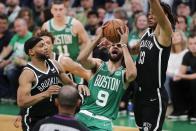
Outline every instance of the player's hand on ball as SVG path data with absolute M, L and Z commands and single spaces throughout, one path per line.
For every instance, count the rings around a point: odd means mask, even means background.
M 99 47 L 100 50 L 104 48 L 107 48 L 111 46 L 113 44 L 105 38 L 102 38 L 100 43 L 99 43 L 97 47 Z
M 129 32 L 127 25 L 125 29 L 123 29 L 122 25 L 121 28 L 118 30 L 117 31 L 120 36 L 120 42 L 118 43 L 122 44 L 126 44 L 127 46 L 128 42 L 128 38 Z
M 87 86 L 85 85 L 78 85 L 78 89 L 79 93 L 83 94 L 85 96 L 90 96 L 90 92 Z
M 102 27 L 99 27 L 96 31 L 96 39 L 101 40 L 101 39 L 103 36 L 103 31 Z

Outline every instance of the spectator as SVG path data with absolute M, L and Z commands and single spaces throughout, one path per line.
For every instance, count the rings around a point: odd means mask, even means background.
M 114 19 L 113 9 L 114 10 L 115 9 L 114 6 L 114 0 L 106 0 L 105 4 L 105 8 L 106 12 L 105 17 L 103 21 L 103 23 L 109 20 Z
M 171 95 L 169 95 L 171 99 L 173 106 L 173 112 L 167 117 L 171 119 L 187 120 L 188 116 L 188 104 L 189 104 L 187 96 L 188 96 L 188 92 L 187 83 L 186 81 L 173 81 L 175 74 L 179 72 L 180 66 L 182 62 L 183 57 L 188 50 L 187 49 L 186 43 L 187 39 L 185 35 L 182 31 L 175 31 L 172 37 L 172 43 L 170 56 L 169 58 L 167 71 L 166 73 L 167 77 L 167 81 L 166 88 Z
M 0 14 L 5 14 L 6 13 L 6 9 L 4 4 L 0 2 Z
M 103 23 L 103 21 L 105 17 L 106 11 L 104 8 L 98 8 L 97 10 L 99 18 L 100 24 L 101 26 Z
M 189 118 L 190 116 L 190 121 L 194 123 L 196 122 L 196 94 L 195 96 L 196 88 L 195 89 L 196 81 L 196 35 L 192 33 L 188 39 L 188 45 L 189 51 L 184 55 L 182 63 L 180 67 L 180 69 L 177 75 L 175 75 L 174 79 L 175 81 L 182 80 L 187 80 L 190 84 L 190 94 L 189 94 L 191 98 L 191 112 Z M 189 72 L 189 74 L 186 73 Z
M 142 36 L 143 36 L 144 31 L 148 28 L 148 23 L 146 15 L 142 13 L 141 13 L 139 14 L 138 14 L 135 20 L 135 28 L 130 32 L 129 37 L 129 41 L 128 45 L 130 48 L 137 44 Z M 132 55 L 134 62 L 137 58 L 137 55 Z
M 33 4 L 31 9 L 32 9 L 33 14 L 33 18 L 35 22 L 36 25 L 38 26 L 42 26 L 43 23 L 41 23 L 40 16 L 42 11 L 44 10 L 45 6 L 45 0 L 33 0 Z
M 29 31 L 33 32 L 36 26 L 33 20 L 33 17 L 32 10 L 26 7 L 25 7 L 21 8 L 21 9 L 18 15 L 18 18 L 21 18 L 25 20 L 28 25 L 28 27 Z
M 190 31 L 190 27 L 192 19 L 190 13 L 191 15 L 190 5 L 189 7 L 189 2 L 181 2 L 177 7 L 177 16 L 184 16 L 187 20 L 186 19 L 187 23 L 186 22 L 187 26 L 187 31 Z
M 14 22 L 16 18 L 17 17 L 19 12 L 21 8 L 19 5 L 19 0 L 6 0 L 6 3 L 8 7 L 6 9 L 6 14 L 8 15 L 8 19 L 10 23 Z
M 33 131 L 45 131 L 64 130 L 72 130 L 83 131 L 87 131 L 89 130 L 85 127 L 79 122 L 74 117 L 76 109 L 80 104 L 80 97 L 78 92 L 73 86 L 67 85 L 61 88 L 56 101 L 56 104 L 58 107 L 59 114 L 53 116 L 46 119 L 44 119 L 38 122 L 33 129 Z
M 0 52 L 7 46 L 10 41 L 11 37 L 12 39 L 13 33 L 11 33 L 8 29 L 8 17 L 4 14 L 0 14 Z M 1 68 L 4 66 L 2 62 L 1 61 L 3 60 L 0 60 L 0 90 L 1 90 L 0 94 L 0 98 L 3 98 L 1 97 L 5 98 L 7 97 L 6 94 L 8 94 L 8 89 L 7 91 L 8 87 L 7 88 L 8 84 L 6 77 L 3 72 L 4 72 L 4 68 Z
M 76 14 L 76 18 L 84 25 L 88 24 L 87 23 L 87 16 L 88 12 L 93 10 L 93 1 L 95 0 L 81 0 L 82 11 Z
M 177 30 L 180 30 L 184 32 L 186 36 L 188 36 L 190 32 L 188 31 L 187 26 L 187 20 L 185 16 L 177 16 L 177 21 L 175 27 Z
M 99 24 L 98 13 L 95 11 L 90 11 L 89 13 L 88 11 L 87 18 L 88 18 L 87 21 L 87 26 L 86 24 L 85 29 L 89 35 L 90 37 L 91 35 L 91 39 L 95 34 L 97 29 L 100 25 Z
M 8 46 L 4 48 L 0 54 L 0 56 L 3 60 L 3 61 L 0 63 L 4 63 L 4 66 L 2 67 L 5 67 L 4 71 L 7 78 L 8 78 L 9 84 L 9 98 L 13 100 L 13 102 L 16 98 L 16 92 L 18 85 L 18 78 L 21 72 L 23 67 L 26 63 L 26 56 L 23 49 L 25 41 L 31 37 L 32 35 L 32 33 L 28 31 L 28 29 L 26 21 L 23 19 L 17 18 L 14 23 L 14 28 L 16 32 L 16 33 L 12 38 Z M 12 51 L 13 53 L 9 59 L 8 60 L 4 60 L 7 57 Z

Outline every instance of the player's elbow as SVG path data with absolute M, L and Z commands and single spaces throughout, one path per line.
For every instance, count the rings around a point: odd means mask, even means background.
M 23 99 L 19 98 L 17 100 L 17 104 L 20 108 L 24 108 L 25 107 L 25 103 Z
M 137 75 L 137 72 L 135 68 L 134 70 L 132 70 L 128 72 L 127 73 L 127 79 L 128 81 L 132 81 L 136 79 Z

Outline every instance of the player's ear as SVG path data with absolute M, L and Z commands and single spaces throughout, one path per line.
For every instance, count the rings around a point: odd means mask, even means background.
M 29 49 L 29 52 L 28 52 L 30 56 L 33 56 L 34 55 L 34 51 L 31 49 Z

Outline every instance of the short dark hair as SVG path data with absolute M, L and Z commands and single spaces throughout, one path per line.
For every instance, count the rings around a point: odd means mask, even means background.
M 193 32 L 189 35 L 188 39 L 191 38 L 192 38 L 196 37 L 196 33 L 194 32 Z
M 0 19 L 8 21 L 8 16 L 5 14 L 0 14 Z
M 39 41 L 44 40 L 39 37 L 32 37 L 26 41 L 24 45 L 24 50 L 27 55 L 29 55 L 29 50 L 33 48 Z
M 54 44 L 54 40 L 55 40 L 54 36 L 51 34 L 53 33 L 51 33 L 46 30 L 41 30 L 37 35 L 37 37 L 47 36 L 51 38 L 53 44 Z
M 97 17 L 98 19 L 99 15 L 98 17 L 98 12 L 96 11 L 89 11 L 87 14 L 87 18 L 88 18 L 93 15 Z
M 56 4 L 64 4 L 64 0 L 52 0 L 51 5 Z

